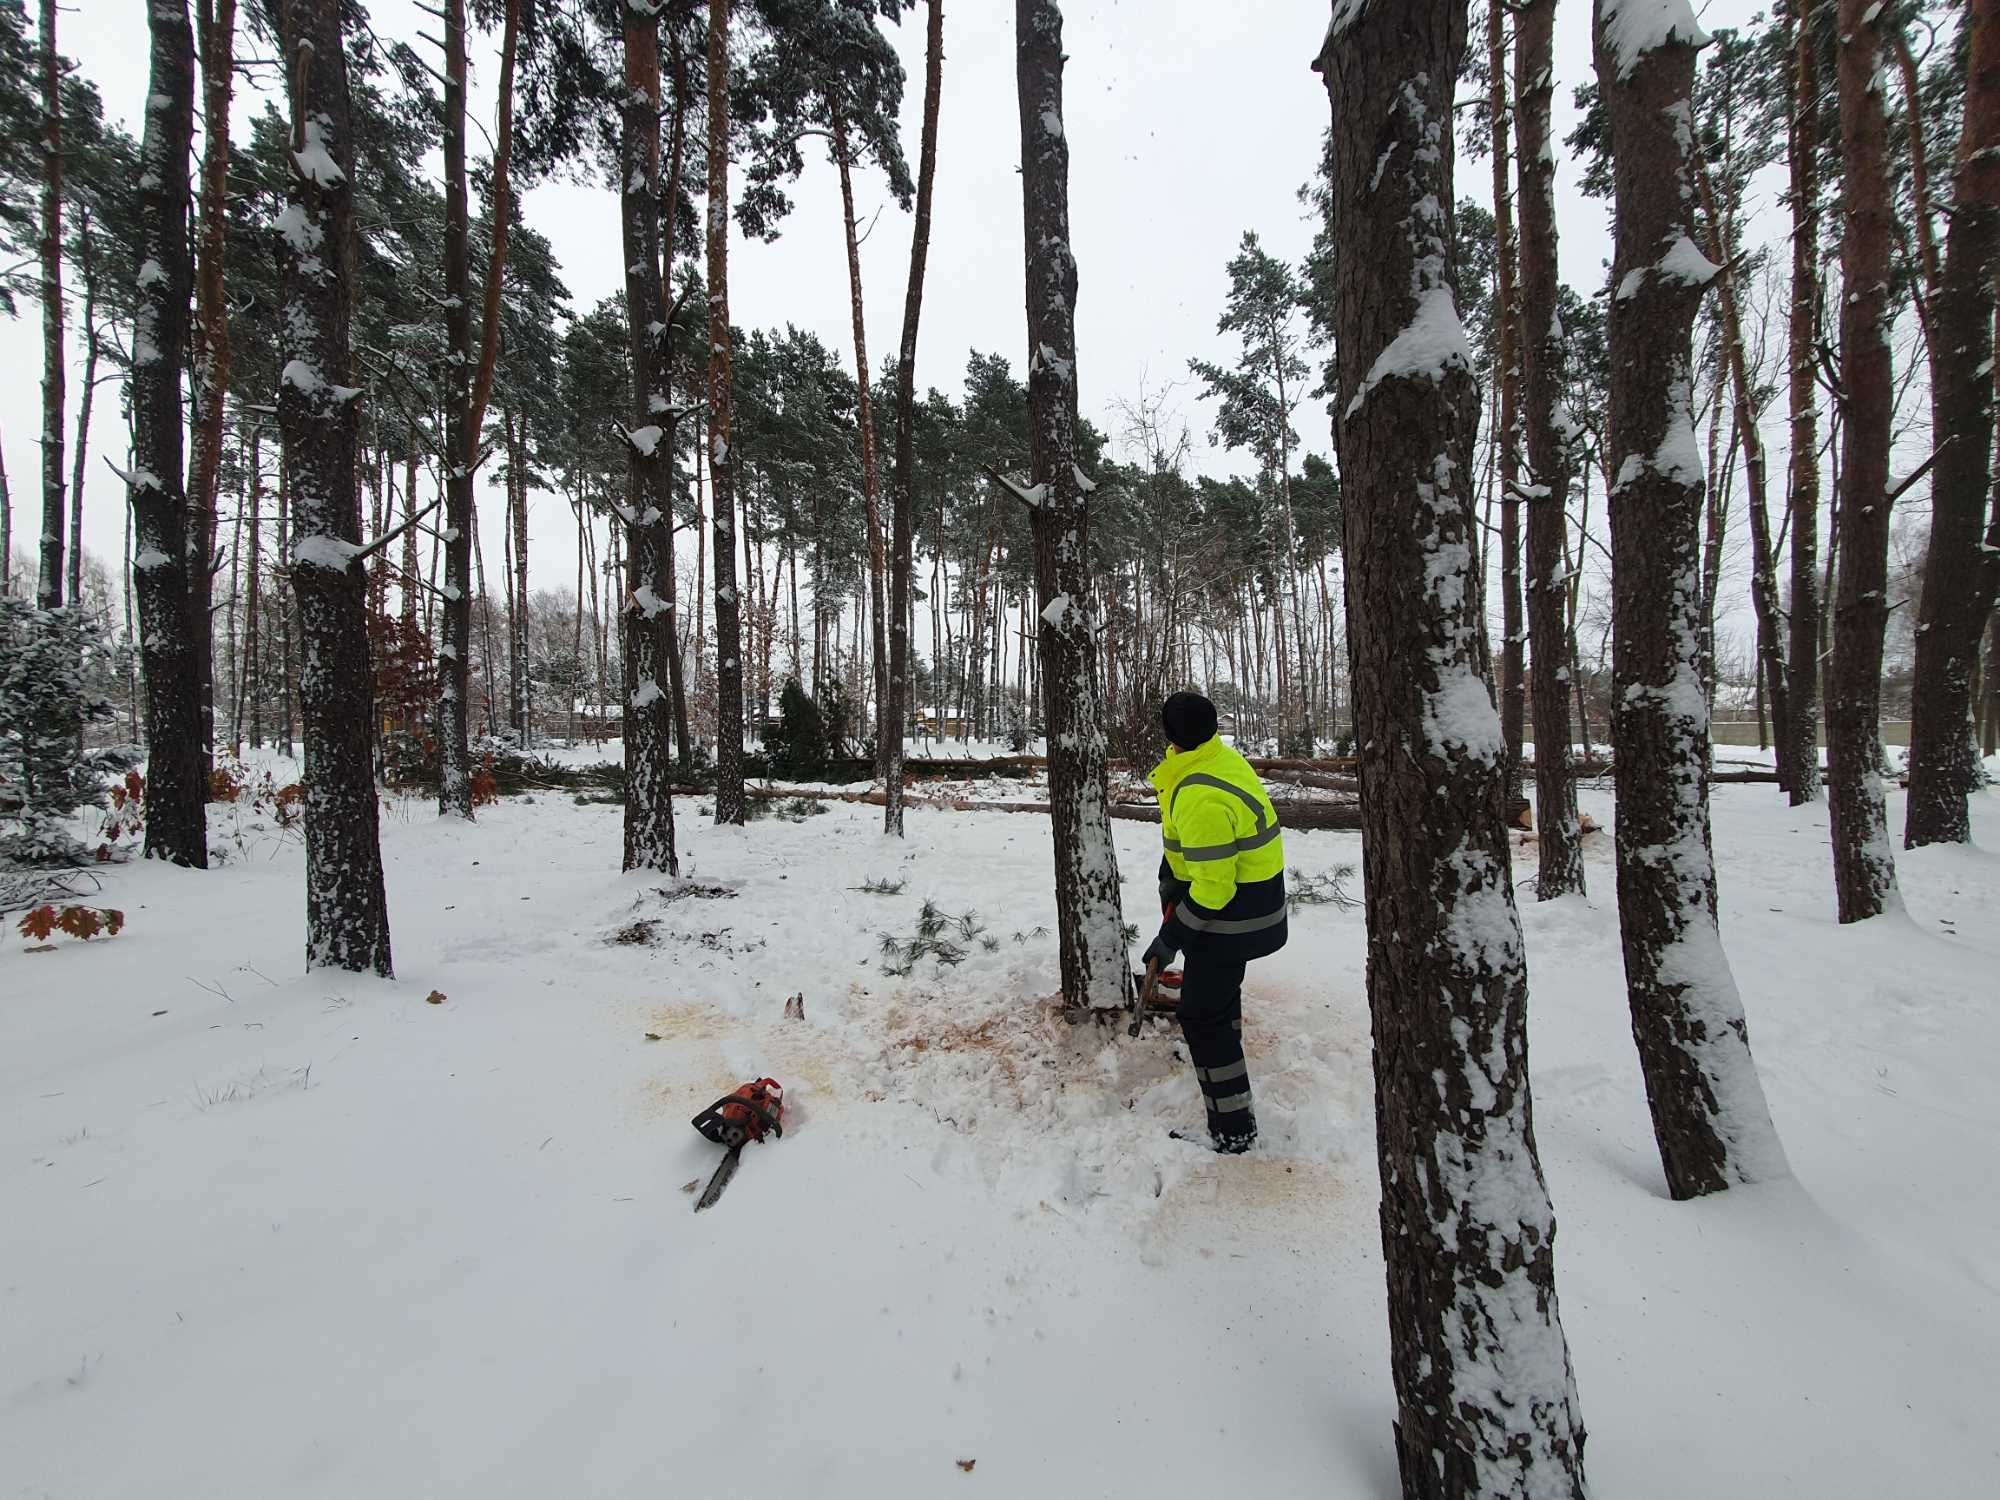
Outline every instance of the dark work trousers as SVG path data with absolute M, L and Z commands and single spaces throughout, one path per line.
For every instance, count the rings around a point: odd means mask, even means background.
M 1246 971 L 1246 962 L 1204 951 L 1204 944 L 1189 949 L 1183 956 L 1183 977 L 1177 1015 L 1204 1098 L 1210 1135 L 1220 1150 L 1243 1150 L 1257 1135 L 1242 1039 L 1241 987 Z

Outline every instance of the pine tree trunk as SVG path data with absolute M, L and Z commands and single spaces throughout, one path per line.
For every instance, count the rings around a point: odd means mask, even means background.
M 1778 742 L 1788 743 L 1789 685 L 1782 630 L 1783 622 L 1769 522 L 1767 464 L 1760 419 L 1761 413 L 1753 391 L 1743 339 L 1741 313 L 1730 249 L 1723 237 L 1723 222 L 1705 161 L 1696 152 L 1695 167 L 1704 214 L 1711 232 L 1707 255 L 1723 269 L 1716 280 L 1723 333 L 1723 354 L 1730 380 L 1736 439 L 1744 454 L 1752 554 L 1751 598 L 1757 627 L 1758 679 L 1761 705 L 1767 702 Z M 1782 784 L 1790 769 L 1781 758 L 1777 769 Z
M 60 91 L 60 63 L 56 40 L 56 0 L 40 0 L 38 61 L 41 90 L 43 164 L 40 205 L 40 289 L 43 322 L 42 447 L 43 528 L 40 544 L 39 607 L 50 610 L 62 608 L 64 580 L 64 509 L 65 310 L 62 277 L 63 136 Z
M 713 505 L 712 526 L 716 639 L 717 768 L 716 823 L 741 825 L 747 820 L 743 778 L 744 712 L 740 604 L 736 588 L 734 479 L 737 459 L 731 448 L 733 402 L 727 269 L 729 140 L 727 87 L 729 0 L 709 0 L 708 75 L 710 79 L 707 168 L 708 202 L 706 233 L 708 310 L 708 355 L 709 459 Z
M 910 631 L 913 603 L 915 365 L 931 225 L 943 53 L 943 0 L 927 0 L 926 74 L 916 206 L 897 374 L 890 591 L 891 628 L 888 687 L 882 718 L 884 729 L 885 832 L 901 838 L 904 832 L 903 803 L 904 730 L 910 719 Z
M 1467 35 L 1467 0 L 1408 0 L 1400 6 L 1338 4 L 1319 59 L 1333 113 L 1338 355 L 1335 438 L 1343 483 L 1351 698 L 1360 763 L 1377 1135 L 1399 1470 L 1405 1500 L 1585 1495 L 1582 1426 L 1553 1282 L 1555 1221 L 1535 1145 L 1527 1061 L 1525 957 L 1511 887 L 1504 734 L 1479 675 L 1469 539 L 1476 518 L 1469 483 L 1480 399 L 1457 312 L 1452 230 L 1452 84 Z M 1426 352 L 1406 351 L 1413 328 L 1429 332 Z
M 1743 1006 L 1720 941 L 1708 813 L 1709 719 L 1701 666 L 1700 538 L 1704 480 L 1692 409 L 1691 333 L 1701 297 L 1715 271 L 1691 243 L 1697 200 L 1688 117 L 1700 31 L 1684 0 L 1666 6 L 1653 46 L 1618 39 L 1631 18 L 1618 15 L 1622 0 L 1596 0 L 1596 69 L 1609 123 L 1615 167 L 1615 252 L 1608 326 L 1610 372 L 1609 506 L 1614 578 L 1613 730 L 1617 789 L 1616 850 L 1620 923 L 1632 1024 L 1669 1191 L 1677 1200 L 1783 1174 L 1785 1166 L 1748 1045 Z
M 206 823 L 207 782 L 201 754 L 200 681 L 196 656 L 195 595 L 189 580 L 189 503 L 183 484 L 182 371 L 186 352 L 192 271 L 187 231 L 190 183 L 187 163 L 193 119 L 193 39 L 184 0 L 154 0 L 147 8 L 151 45 L 139 205 L 140 239 L 131 385 L 134 467 L 126 480 L 136 531 L 134 568 L 146 693 L 148 761 L 144 855 L 193 868 L 207 868 Z
M 887 696 L 887 663 L 884 624 L 885 551 L 879 504 L 879 481 L 870 371 L 867 359 L 861 276 L 852 185 L 849 142 L 845 117 L 836 102 L 831 109 L 833 153 L 840 181 L 854 349 L 857 370 L 858 424 L 867 546 L 876 737 L 875 769 L 878 779 L 886 776 L 888 763 Z
M 1118 870 L 1108 808 L 1108 760 L 1095 646 L 1097 611 L 1089 572 L 1087 485 L 1076 462 L 1077 407 L 1075 313 L 1077 270 L 1070 243 L 1069 152 L 1063 129 L 1063 19 L 1057 0 L 1016 0 L 1016 52 L 1025 230 L 1032 494 L 1039 497 L 1031 509 L 1053 833 L 1062 997 L 1068 1007 L 1115 1007 L 1125 1002 L 1131 982 L 1122 926 Z
M 235 0 L 197 0 L 196 17 L 203 106 L 204 142 L 197 220 L 199 247 L 194 294 L 192 425 L 189 476 L 189 570 L 195 600 L 196 648 L 202 700 L 202 748 L 205 766 L 212 765 L 215 740 L 213 610 L 213 585 L 218 524 L 217 503 L 224 407 L 230 382 L 232 360 L 225 289 L 228 172 L 230 157 L 229 121 L 233 91 Z
M 1521 453 L 1520 400 L 1523 334 L 1519 296 L 1507 120 L 1509 111 L 1503 29 L 1508 0 L 1488 0 L 1489 117 L 1496 231 L 1497 427 L 1494 437 L 1499 455 L 1503 612 L 1503 638 L 1500 668 L 1500 706 L 1507 753 L 1507 791 L 1510 816 L 1524 801 L 1523 745 L 1526 695 L 1524 642 L 1520 465 Z
M 445 433 L 443 461 L 445 493 L 443 540 L 442 639 L 438 649 L 439 815 L 473 818 L 468 722 L 470 687 L 474 456 L 479 435 L 469 427 L 473 362 L 468 240 L 469 216 L 466 171 L 466 0 L 444 0 L 445 58 L 443 147 L 445 167 L 443 266 L 446 359 L 442 378 Z
M 518 419 L 516 440 L 510 486 L 510 522 L 512 538 L 513 593 L 516 603 L 514 648 L 512 652 L 512 690 L 513 706 L 524 749 L 532 739 L 532 698 L 529 668 L 530 613 L 528 587 L 528 530 L 527 526 L 528 458 L 527 418 L 524 412 Z
M 1536 753 L 1537 897 L 1544 900 L 1585 891 L 1580 831 L 1571 767 L 1566 555 L 1570 463 L 1558 416 L 1563 370 L 1563 336 L 1557 317 L 1557 231 L 1554 195 L 1555 166 L 1550 143 L 1554 79 L 1553 44 L 1557 0 L 1526 0 L 1516 15 L 1516 128 L 1519 160 L 1521 357 L 1528 468 L 1526 603 L 1532 650 L 1531 692 Z
M 1994 430 L 1992 375 L 1995 261 L 2000 254 L 2000 0 L 1974 0 L 1965 20 L 1969 54 L 1962 132 L 1940 283 L 1932 305 L 1932 327 L 1957 335 L 1933 341 L 1933 442 L 1938 454 L 1931 476 L 1932 518 L 1916 639 L 1905 846 L 1970 841 L 1968 795 L 1980 782 L 1974 727 L 1973 689 L 1982 636 L 2000 581 L 2000 552 L 1980 547 L 1990 499 Z M 2000 544 L 1999 515 L 1989 540 Z
M 299 683 L 306 747 L 307 964 L 391 975 L 392 964 L 371 760 L 373 701 L 365 611 L 365 575 L 358 564 L 360 521 L 356 482 L 357 390 L 350 385 L 349 332 L 354 288 L 353 151 L 340 7 L 329 0 L 282 0 L 282 56 L 294 59 L 287 215 L 296 227 L 280 240 L 282 374 L 277 404 L 294 530 L 292 577 L 301 612 L 304 666 Z
M 1877 915 L 1897 903 L 1894 859 L 1887 832 L 1879 720 L 1891 514 L 1888 486 L 1894 397 L 1888 330 L 1888 292 L 1892 231 L 1884 106 L 1878 83 L 1882 45 L 1881 8 L 1871 0 L 1839 0 L 1837 70 L 1841 122 L 1842 206 L 1840 357 L 1842 404 L 1838 585 L 1834 608 L 1833 672 L 1828 713 L 1829 803 L 1839 920 L 1846 924 Z
M 84 552 L 81 540 L 88 443 L 101 345 L 97 321 L 97 278 L 89 211 L 81 211 L 79 268 L 84 294 L 82 320 L 86 353 L 72 456 L 70 485 L 68 571 L 66 596 L 71 608 L 81 607 Z
M 263 746 L 262 701 L 263 686 L 262 661 L 261 511 L 263 480 L 261 469 L 261 425 L 258 418 L 251 416 L 248 462 L 247 577 L 247 608 L 245 632 L 246 684 L 250 724 L 249 742 L 255 749 Z M 414 507 L 413 499 L 406 498 L 406 504 Z M 409 636 L 405 635 L 406 650 Z
M 11 597 L 13 568 L 12 545 L 12 510 L 11 495 L 4 462 L 4 444 L 0 444 L 0 597 Z
M 1795 10 L 1788 143 L 1792 221 L 1792 275 L 1788 333 L 1788 384 L 1790 439 L 1790 607 L 1786 721 L 1780 746 L 1783 778 L 1793 807 L 1820 799 L 1819 721 L 1822 596 L 1818 557 L 1820 485 L 1814 360 L 1819 296 L 1818 245 L 1818 74 L 1812 23 L 1821 0 L 1794 0 Z

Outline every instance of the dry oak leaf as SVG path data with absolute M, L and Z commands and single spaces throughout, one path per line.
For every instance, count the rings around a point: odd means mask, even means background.
M 434 1005 L 442 1005 L 447 998 L 443 992 L 434 989 L 425 996 L 426 1003 Z

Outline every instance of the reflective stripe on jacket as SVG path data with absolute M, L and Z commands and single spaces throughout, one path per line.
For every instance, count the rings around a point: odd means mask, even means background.
M 1283 877 L 1285 857 L 1276 811 L 1258 778 L 1242 755 L 1216 738 L 1190 751 L 1172 753 L 1152 774 L 1162 813 L 1163 854 L 1162 895 L 1172 900 L 1174 935 L 1184 947 L 1194 940 L 1217 940 L 1234 955 L 1249 958 L 1273 952 L 1285 942 L 1287 914 Z

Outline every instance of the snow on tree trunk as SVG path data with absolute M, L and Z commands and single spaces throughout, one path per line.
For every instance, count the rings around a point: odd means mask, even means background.
M 926 71 L 917 198 L 897 376 L 893 488 L 890 597 L 891 625 L 888 692 L 883 717 L 886 733 L 884 832 L 903 836 L 903 730 L 910 717 L 910 625 L 912 598 L 915 364 L 931 223 L 942 63 L 942 0 L 928 0 Z M 940 601 L 933 600 L 934 619 Z
M 1338 374 L 1335 431 L 1343 483 L 1353 712 L 1360 763 L 1381 1208 L 1402 1492 L 1409 1500 L 1584 1495 L 1583 1432 L 1554 1286 L 1554 1217 L 1535 1147 L 1526 1047 L 1527 975 L 1509 862 L 1504 735 L 1478 666 L 1471 454 L 1480 398 L 1457 305 L 1452 251 L 1452 84 L 1467 35 L 1467 0 L 1337 0 L 1321 57 L 1334 119 Z
M 1610 515 L 1614 585 L 1613 717 L 1617 789 L 1617 878 L 1628 1000 L 1654 1127 L 1670 1192 L 1680 1199 L 1782 1174 L 1786 1168 L 1750 1053 L 1743 1009 L 1719 935 L 1708 809 L 1709 707 L 1702 671 L 1700 541 L 1705 479 L 1692 408 L 1691 334 L 1700 299 L 1718 269 L 1696 249 L 1691 97 L 1696 51 L 1706 40 L 1685 0 L 1596 0 L 1596 68 L 1609 122 L 1615 170 L 1615 253 L 1608 324 Z
M 624 12 L 624 96 L 621 108 L 620 199 L 632 423 L 627 435 L 627 494 L 621 519 L 626 523 L 626 596 L 620 612 L 625 680 L 625 793 L 623 869 L 678 870 L 672 802 L 672 702 L 666 637 L 673 624 L 664 592 L 671 561 L 673 414 L 670 405 L 670 335 L 661 310 L 659 141 L 661 79 L 658 16 L 628 7 Z
M 469 430 L 473 354 L 469 280 L 469 216 L 466 174 L 466 0 L 445 0 L 444 158 L 445 168 L 443 267 L 446 356 L 443 374 L 445 503 L 443 537 L 444 575 L 438 673 L 439 814 L 473 818 L 468 732 L 470 676 L 474 475 L 472 462 L 478 435 Z
M 1519 340 L 1528 463 L 1526 603 L 1531 644 L 1531 691 L 1536 770 L 1537 896 L 1544 900 L 1584 891 L 1585 883 L 1571 754 L 1567 552 L 1567 505 L 1570 483 L 1569 420 L 1560 407 L 1563 372 L 1563 331 L 1557 316 L 1557 232 L 1554 196 L 1555 166 L 1550 144 L 1554 83 L 1553 46 L 1556 0 L 1527 0 L 1516 17 L 1516 119 L 1520 219 Z
M 728 32 L 730 0 L 709 0 L 708 68 L 709 104 L 707 167 L 708 201 L 706 232 L 708 311 L 708 458 L 713 496 L 712 519 L 716 642 L 717 782 L 715 822 L 742 825 L 747 817 L 743 778 L 744 731 L 741 608 L 736 585 L 734 484 L 736 457 L 731 448 L 732 425 L 731 342 L 727 291 L 728 179 Z
M 280 287 L 278 416 L 292 525 L 291 576 L 300 616 L 303 657 L 298 683 L 305 742 L 308 967 L 335 967 L 391 975 L 391 948 L 378 835 L 378 807 L 372 771 L 373 692 L 365 613 L 366 577 L 358 564 L 360 521 L 356 472 L 358 390 L 349 385 L 354 233 L 348 76 L 338 6 L 329 0 L 281 0 L 282 55 L 293 60 L 288 189 L 279 242 Z
M 1879 718 L 1891 525 L 1889 470 L 1894 398 L 1888 303 L 1893 224 L 1888 180 L 1887 137 L 1880 74 L 1882 49 L 1881 6 L 1874 0 L 1839 0 L 1836 56 L 1842 167 L 1840 371 L 1843 404 L 1832 676 L 1828 708 L 1829 805 L 1838 914 L 1842 924 L 1863 920 L 1898 904 L 1894 859 L 1887 831 Z
M 2000 551 L 1980 548 L 1989 500 L 1994 436 L 1993 399 L 1994 267 L 2000 248 L 2000 0 L 1973 0 L 1964 24 L 1969 40 L 1964 116 L 1941 281 L 1931 308 L 1931 327 L 1955 333 L 1933 343 L 1933 441 L 1939 452 L 1931 477 L 1932 517 L 1917 632 L 1905 846 L 1970 841 L 1967 794 L 1980 783 L 1971 698 L 1983 631 L 2000 579 Z
M 197 618 L 198 596 L 190 586 L 189 501 L 183 486 L 182 370 L 186 353 L 192 274 L 187 226 L 190 188 L 188 163 L 193 121 L 193 37 L 184 0 L 148 0 L 151 54 L 139 184 L 140 240 L 135 280 L 130 402 L 133 428 L 133 467 L 126 477 L 136 532 L 134 578 L 146 696 L 148 763 L 144 855 L 199 869 L 207 866 L 206 825 L 207 780 L 203 764 L 198 639 L 208 622 Z
M 1119 875 L 1108 810 L 1108 755 L 1096 651 L 1098 615 L 1088 561 L 1088 484 L 1078 466 L 1075 313 L 1077 270 L 1070 244 L 1067 146 L 1063 122 L 1062 14 L 1057 0 L 1016 0 L 1016 47 L 1025 233 L 1033 544 L 1048 755 L 1063 1002 L 1071 1007 L 1106 1008 L 1124 1004 L 1131 982 L 1121 914 Z
M 1818 111 L 1810 102 L 1819 98 L 1813 15 L 1823 0 L 1795 0 L 1787 154 L 1792 215 L 1792 274 L 1788 329 L 1788 369 L 1791 539 L 1787 717 L 1779 750 L 1783 779 L 1794 807 L 1820 799 L 1819 715 L 1822 602 L 1817 552 L 1820 486 L 1816 372 L 1816 336 L 1819 292 Z
M 42 445 L 43 528 L 40 543 L 39 605 L 46 610 L 60 609 L 63 602 L 64 507 L 66 494 L 63 470 L 65 385 L 66 380 L 62 270 L 63 149 L 60 87 L 61 63 L 57 50 L 56 0 L 41 0 L 39 12 L 39 71 L 43 120 L 39 255 L 43 330 Z

